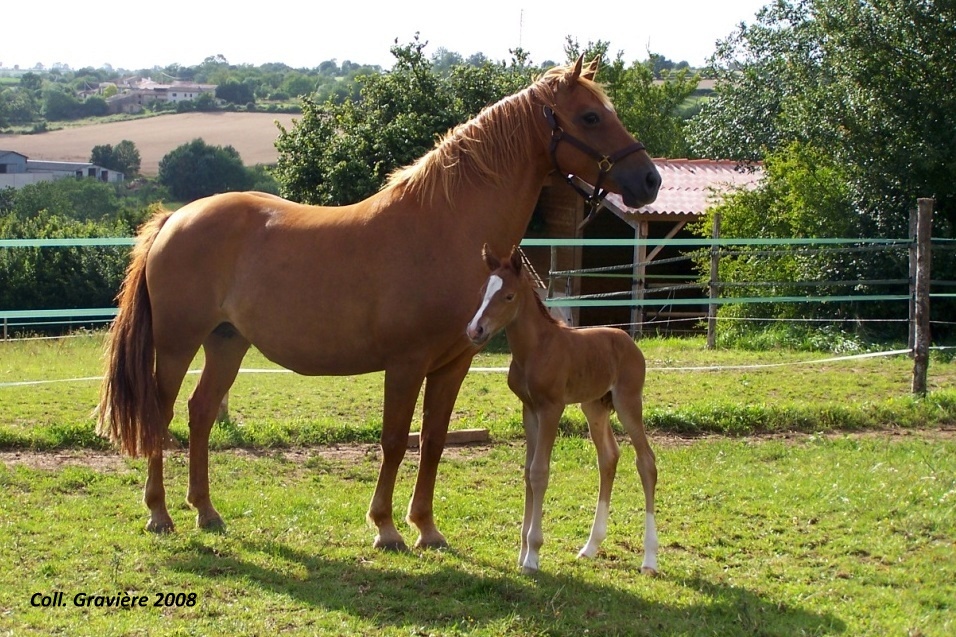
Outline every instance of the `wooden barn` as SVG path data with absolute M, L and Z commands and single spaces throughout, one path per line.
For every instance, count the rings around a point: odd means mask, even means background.
M 543 189 L 526 238 L 636 239 L 647 238 L 694 238 L 685 225 L 701 216 L 725 191 L 754 184 L 761 178 L 761 171 L 743 168 L 731 161 L 674 159 L 654 159 L 663 180 L 658 197 L 653 204 L 637 209 L 626 207 L 619 196 L 612 194 L 606 199 L 606 208 L 579 232 L 578 228 L 584 217 L 583 199 L 559 177 L 554 176 Z M 523 252 L 551 296 L 601 296 L 591 298 L 642 299 L 697 298 L 702 296 L 702 289 L 680 288 L 681 284 L 696 282 L 700 275 L 686 256 L 687 250 L 678 247 L 629 245 L 617 247 L 525 247 Z M 706 306 L 702 305 L 615 307 L 592 306 L 572 309 L 566 316 L 575 325 L 619 325 L 637 333 L 644 331 L 680 332 L 693 330 L 697 319 L 706 314 Z

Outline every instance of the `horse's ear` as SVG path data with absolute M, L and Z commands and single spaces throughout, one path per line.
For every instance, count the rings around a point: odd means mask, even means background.
M 571 83 L 575 82 L 581 76 L 583 61 L 584 54 L 581 54 L 576 61 L 571 71 L 570 79 Z
M 509 257 L 511 269 L 513 269 L 517 274 L 521 274 L 522 264 L 521 255 L 520 251 L 517 246 L 514 246 Z
M 496 270 L 500 265 L 500 261 L 487 243 L 484 243 L 482 251 L 482 257 L 490 271 Z
M 596 75 L 599 67 L 599 57 L 594 57 L 596 58 L 592 59 L 587 68 L 583 70 L 582 77 L 589 80 L 594 81 Z

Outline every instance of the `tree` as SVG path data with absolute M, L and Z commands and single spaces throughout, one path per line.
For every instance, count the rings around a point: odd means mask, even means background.
M 21 219 L 28 219 L 44 212 L 63 218 L 85 222 L 113 221 L 121 217 L 122 203 L 118 200 L 115 187 L 94 179 L 85 178 L 79 179 L 67 178 L 26 185 L 17 191 L 10 213 Z
M 956 4 L 934 0 L 897 0 L 888 3 L 871 0 L 780 0 L 762 9 L 755 25 L 742 25 L 719 46 L 712 61 L 720 79 L 715 97 L 706 104 L 690 129 L 694 147 L 705 156 L 774 162 L 795 147 L 804 149 L 804 159 L 837 168 L 846 192 L 842 207 L 829 205 L 798 195 L 805 191 L 793 178 L 766 184 L 752 196 L 764 198 L 762 206 L 743 207 L 736 214 L 750 216 L 748 227 L 774 237 L 765 226 L 776 202 L 806 205 L 811 212 L 806 217 L 819 219 L 818 230 L 804 225 L 787 229 L 794 236 L 829 236 L 838 231 L 853 237 L 907 237 L 908 219 L 918 197 L 935 196 L 937 203 L 934 237 L 952 236 L 956 213 L 956 94 L 945 79 L 956 76 Z M 851 262 L 819 264 L 834 279 L 850 280 L 864 272 L 867 279 L 889 279 L 902 277 L 898 264 L 874 258 Z M 932 266 L 934 279 L 952 279 L 956 272 L 953 259 L 936 257 Z M 933 304 L 934 317 L 952 315 L 953 305 L 943 301 Z M 882 311 L 878 306 L 870 308 L 874 316 Z
M 215 97 L 233 104 L 244 104 L 255 101 L 255 96 L 253 88 L 246 84 L 233 79 L 230 79 L 216 86 Z
M 691 150 L 685 131 L 686 124 L 679 109 L 696 88 L 699 78 L 685 69 L 671 73 L 664 73 L 664 82 L 655 82 L 655 77 L 649 63 L 635 62 L 628 66 L 623 60 L 621 51 L 612 61 L 608 57 L 609 43 L 601 41 L 590 43 L 583 50 L 575 39 L 568 37 L 564 48 L 570 62 L 583 53 L 586 60 L 600 59 L 598 77 L 615 107 L 622 123 L 634 136 L 643 142 L 652 156 L 677 158 L 687 157 Z
M 112 247 L 74 247 L 70 248 L 11 248 L 0 251 L 0 279 L 5 283 L 0 288 L 0 309 L 46 309 L 106 307 L 111 304 L 122 279 L 127 259 L 127 249 Z M 27 217 L 14 214 L 0 215 L 0 236 L 7 238 L 90 238 L 108 236 L 121 236 L 129 231 L 121 221 L 101 222 L 83 221 L 55 214 L 45 208 Z
M 314 91 L 317 83 L 316 79 L 300 72 L 295 71 L 287 74 L 280 87 L 283 92 L 289 95 L 296 97 L 307 95 Z
M 196 139 L 178 147 L 163 157 L 159 164 L 158 181 L 168 188 L 174 197 L 185 202 L 221 192 L 244 190 L 250 186 L 250 176 L 243 164 L 239 154 L 232 146 L 209 146 L 201 139 Z
M 123 140 L 114 147 L 109 144 L 95 146 L 91 153 L 90 162 L 108 169 L 123 173 L 127 179 L 138 174 L 141 166 L 141 159 L 140 154 L 134 143 L 128 140 Z
M 719 46 L 712 60 L 719 79 L 715 97 L 706 104 L 690 130 L 695 150 L 706 156 L 754 161 L 796 140 L 824 150 L 837 162 L 847 165 L 855 205 L 867 212 L 873 232 L 889 236 L 905 236 L 909 211 L 918 196 L 936 196 L 940 219 L 951 228 L 956 220 L 956 93 L 944 78 L 956 77 L 956 4 L 939 0 L 898 0 L 891 2 L 844 0 L 779 0 L 759 11 L 755 25 L 742 25 Z
M 305 203 L 344 204 L 364 199 L 375 192 L 393 170 L 411 163 L 432 149 L 438 136 L 477 113 L 484 106 L 511 92 L 516 83 L 513 74 L 524 74 L 521 85 L 527 84 L 527 73 L 521 68 L 490 65 L 467 71 L 456 70 L 448 76 L 437 75 L 423 52 L 427 44 L 416 37 L 410 44 L 391 47 L 396 60 L 391 72 L 363 75 L 357 79 L 360 89 L 359 99 L 338 104 L 327 102 L 321 104 L 311 98 L 303 98 L 302 117 L 291 130 L 281 130 L 277 143 L 279 157 L 275 173 L 283 195 Z
M 39 108 L 33 92 L 19 88 L 2 88 L 0 92 L 0 127 L 17 124 L 25 124 L 35 120 L 39 117 Z
M 75 96 L 70 93 L 58 88 L 44 89 L 44 115 L 47 119 L 55 121 L 60 120 L 69 120 L 82 116 L 82 106 Z

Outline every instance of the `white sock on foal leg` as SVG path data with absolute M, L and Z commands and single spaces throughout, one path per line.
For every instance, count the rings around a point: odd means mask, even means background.
M 645 553 L 641 569 L 641 572 L 654 575 L 658 573 L 658 564 L 657 560 L 658 546 L 658 539 L 654 514 L 646 512 L 645 522 L 644 549 Z
M 581 550 L 578 555 L 579 558 L 591 558 L 596 555 L 600 545 L 606 537 L 609 512 L 609 503 L 604 501 L 599 500 L 597 506 L 595 516 L 590 535 L 587 543 Z

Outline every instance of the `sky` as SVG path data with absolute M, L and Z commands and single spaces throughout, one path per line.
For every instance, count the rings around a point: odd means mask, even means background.
M 573 36 L 582 47 L 597 39 L 609 42 L 612 57 L 622 50 L 625 63 L 645 60 L 649 50 L 675 62 L 686 61 L 692 66 L 704 66 L 717 41 L 731 34 L 740 22 L 754 23 L 756 12 L 771 0 L 608 0 L 578 4 L 575 12 L 562 7 L 572 3 L 553 0 L 474 0 L 466 3 L 440 1 L 304 2 L 300 0 L 268 0 L 264 2 L 211 2 L 207 0 L 163 0 L 152 2 L 77 3 L 73 0 L 48 0 L 43 3 L 5 2 L 0 23 L 0 67 L 32 68 L 39 63 L 47 68 L 62 63 L 74 69 L 106 66 L 134 70 L 173 65 L 196 66 L 209 56 L 223 55 L 230 64 L 283 63 L 295 68 L 314 68 L 327 59 L 391 67 L 394 59 L 389 50 L 396 40 L 402 45 L 412 41 L 417 31 L 428 45 L 424 52 L 429 57 L 440 47 L 467 57 L 478 52 L 493 60 L 511 60 L 510 50 L 519 46 L 530 53 L 532 63 L 564 62 L 565 36 Z

